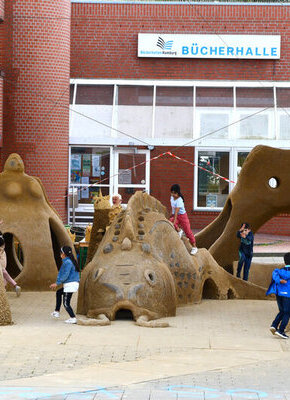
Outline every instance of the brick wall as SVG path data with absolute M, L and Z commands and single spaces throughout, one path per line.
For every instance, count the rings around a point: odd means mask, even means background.
M 150 193 L 164 204 L 168 209 L 169 213 L 171 212 L 170 201 L 170 189 L 172 185 L 176 183 L 180 185 L 182 193 L 185 199 L 185 207 L 190 219 L 192 219 L 193 195 L 193 176 L 194 172 L 193 167 L 188 166 L 188 164 L 177 160 L 167 155 L 164 156 L 152 161 L 150 167 Z M 178 156 L 190 161 L 194 160 L 194 147 L 183 147 L 173 152 Z M 173 148 L 155 147 L 153 151 L 151 151 L 150 156 L 152 158 L 166 151 L 174 150 Z
M 68 110 L 69 98 L 70 27 L 70 0 L 64 0 L 36 1 L 30 0 L 5 1 L 5 19 L 3 26 L 5 33 L 5 50 L 2 64 L 5 72 L 4 85 L 4 118 L 3 123 L 4 133 L 1 160 L 2 164 L 11 152 L 17 152 L 23 158 L 27 174 L 38 176 L 42 180 L 50 200 L 62 217 L 66 220 L 66 205 L 65 196 L 67 188 L 68 174 L 68 166 L 69 114 Z
M 72 12 L 71 77 L 135 79 L 178 79 L 267 80 L 289 80 L 290 74 L 289 58 L 290 54 L 290 24 L 288 23 L 290 15 L 290 7 L 283 5 L 225 5 L 155 4 L 130 4 L 72 3 Z M 280 34 L 282 39 L 281 60 L 251 60 L 161 59 L 137 58 L 137 36 L 138 32 L 143 33 L 237 34 Z
M 91 4 L 72 3 L 71 45 L 71 78 L 143 79 L 242 80 L 289 80 L 290 76 L 290 27 L 289 23 L 290 8 L 283 5 L 228 5 L 152 4 L 111 4 L 97 3 Z M 281 34 L 281 60 L 255 60 L 155 59 L 137 57 L 137 37 L 138 33 L 239 34 Z M 174 183 L 180 183 L 185 199 L 185 205 L 193 228 L 201 229 L 213 220 L 218 214 L 214 212 L 193 212 L 193 169 L 182 162 L 165 157 L 151 162 L 151 193 L 170 209 L 170 186 Z M 290 234 L 290 219 L 284 216 L 273 218 L 259 230 L 283 234 Z M 177 155 L 192 161 L 194 157 L 194 149 L 187 147 L 178 149 Z M 151 153 L 151 157 L 169 149 L 157 146 Z
M 4 19 L 4 6 L 5 0 L 0 0 L 0 21 Z
M 0 76 L 0 147 L 2 146 L 3 136 L 3 80 Z

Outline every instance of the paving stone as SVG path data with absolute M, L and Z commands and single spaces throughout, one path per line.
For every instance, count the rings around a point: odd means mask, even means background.
M 142 390 L 138 390 L 126 389 L 124 392 L 122 399 L 123 400 L 152 400 L 152 398 L 150 396 L 151 391 L 150 389 Z
M 153 390 L 152 389 L 150 397 L 147 399 L 154 400 L 177 400 L 178 398 L 178 397 L 177 393 L 167 391 Z M 203 400 L 203 398 L 201 399 Z

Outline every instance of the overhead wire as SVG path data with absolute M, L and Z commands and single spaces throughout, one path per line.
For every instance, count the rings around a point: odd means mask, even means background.
M 172 149 L 174 151 L 183 147 L 191 144 L 198 140 L 201 140 L 215 133 L 239 122 L 262 112 L 273 107 L 267 107 L 256 112 L 222 127 L 213 131 L 209 132 L 204 135 L 189 141 Z M 84 114 L 73 109 L 68 106 L 68 109 L 74 113 L 81 115 L 83 117 L 93 121 L 108 128 L 121 134 L 131 138 L 145 145 L 149 146 L 150 144 L 141 139 L 127 133 L 111 126 L 110 125 L 91 117 Z M 40 126 L 48 116 L 52 112 L 54 108 L 58 106 L 63 108 L 67 108 L 66 106 L 58 104 L 58 102 L 64 95 L 70 86 L 69 84 L 68 87 L 56 102 L 43 96 L 47 101 L 55 102 L 53 106 L 46 117 L 41 121 Z M 39 19 L 67 19 L 61 17 L 59 18 L 50 18 L 42 17 L 44 18 Z M 220 38 L 224 43 L 228 48 L 228 44 L 221 38 Z M 208 23 L 202 16 L 198 13 L 200 18 L 201 18 Z M 104 179 L 109 179 L 117 174 L 114 175 Z M 220 37 L 220 35 L 215 32 L 213 33 Z M 290 116 L 288 112 L 284 109 L 287 115 Z M 15 18 L 19 18 L 21 17 L 16 15 Z M 30 18 L 30 16 L 25 16 L 25 18 Z M 88 19 L 88 16 L 84 16 L 84 18 Z M 262 82 L 258 80 L 261 85 L 263 85 Z M 187 2 L 192 5 L 194 3 Z M 35 18 L 35 16 L 31 16 L 31 18 Z M 72 18 L 67 18 L 68 19 Z

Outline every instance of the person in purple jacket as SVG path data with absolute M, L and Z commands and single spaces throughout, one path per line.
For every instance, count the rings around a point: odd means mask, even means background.
M 279 311 L 271 325 L 270 330 L 272 334 L 284 339 L 288 339 L 288 336 L 285 332 L 290 316 L 290 253 L 286 253 L 284 256 L 285 267 L 280 269 L 275 269 L 272 274 L 272 280 L 266 294 L 276 294 L 276 298 Z
M 80 276 L 79 271 L 79 267 L 77 262 L 73 255 L 71 247 L 67 246 L 63 246 L 61 249 L 62 264 L 58 274 L 56 282 L 50 285 L 50 289 L 56 289 L 59 284 L 63 286 L 56 291 L 56 304 L 55 311 L 52 312 L 51 316 L 58 319 L 60 315 L 61 301 L 63 297 L 63 303 L 65 310 L 69 313 L 70 318 L 64 322 L 71 324 L 76 324 L 77 320 L 73 310 L 70 304 L 71 299 L 74 292 L 77 292 L 79 285 Z

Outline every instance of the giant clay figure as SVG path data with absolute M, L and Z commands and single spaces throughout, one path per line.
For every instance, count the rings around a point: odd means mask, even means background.
M 242 222 L 248 222 L 251 226 L 253 232 L 256 232 L 264 223 L 277 214 L 290 212 L 290 197 L 289 193 L 290 181 L 290 150 L 283 150 L 266 146 L 259 145 L 254 148 L 248 156 L 243 166 L 236 185 L 229 195 L 222 211 L 214 221 L 196 235 L 196 238 L 198 247 L 206 247 L 219 265 L 227 268 L 231 268 L 233 261 L 238 259 L 238 250 L 240 242 L 236 238 L 236 232 L 240 227 Z
M 138 324 L 145 326 L 156 326 L 155 319 L 175 315 L 177 305 L 198 302 L 204 297 L 221 299 L 232 298 L 265 298 L 265 290 L 234 277 L 219 266 L 206 249 L 200 249 L 195 257 L 189 254 L 191 247 L 189 243 L 181 241 L 171 222 L 166 219 L 166 209 L 159 201 L 145 193 L 137 192 L 131 198 L 126 209 L 119 214 L 107 231 L 92 260 L 86 267 L 82 274 L 78 299 L 78 313 L 95 320 L 78 320 L 82 324 L 107 324 L 114 320 L 119 310 L 129 310 Z
M 19 155 L 15 154 L 11 154 L 5 162 L 4 170 L 0 175 L 0 217 L 3 221 L 1 228 L 5 238 L 7 258 L 7 269 L 20 286 L 25 290 L 48 290 L 49 285 L 55 281 L 57 274 L 57 265 L 61 263 L 59 256 L 61 246 L 66 245 L 73 246 L 68 234 L 57 214 L 50 204 L 46 196 L 45 191 L 39 179 L 25 174 L 23 161 Z M 19 242 L 23 255 L 23 265 L 21 265 L 15 253 L 14 238 Z

